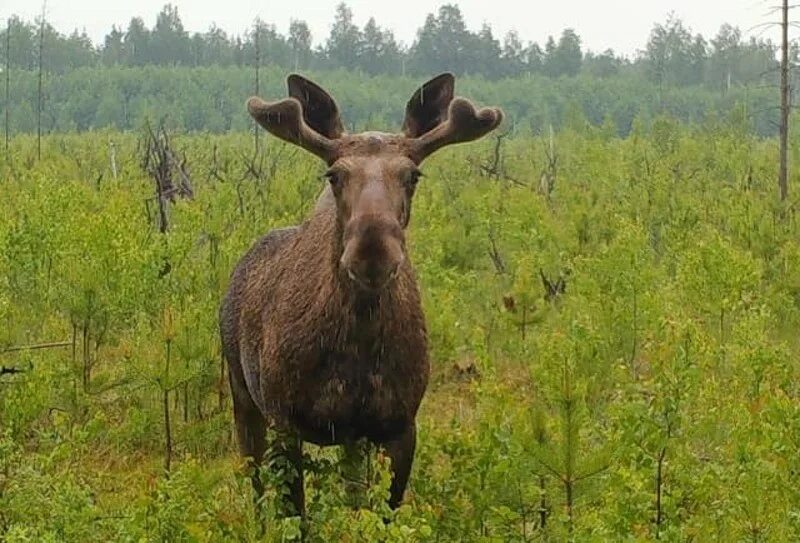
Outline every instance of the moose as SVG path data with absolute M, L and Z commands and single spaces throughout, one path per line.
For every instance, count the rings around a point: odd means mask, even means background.
M 239 451 L 256 467 L 276 455 L 282 456 L 296 472 L 282 483 L 287 510 L 305 516 L 302 445 L 305 441 L 322 446 L 343 445 L 346 455 L 356 442 L 382 446 L 391 461 L 390 507 L 399 507 L 408 481 L 416 446 L 416 415 L 429 379 L 426 326 L 415 276 L 407 251 L 405 233 L 410 221 L 412 199 L 422 174 L 419 167 L 425 158 L 444 146 L 475 140 L 494 130 L 504 118 L 500 108 L 477 109 L 469 100 L 454 96 L 455 76 L 446 72 L 421 85 L 407 104 L 401 134 L 376 132 L 346 133 L 336 102 L 323 88 L 295 73 L 287 78 L 289 97 L 272 103 L 253 96 L 247 102 L 248 113 L 269 133 L 316 155 L 326 163 L 326 184 L 309 218 L 301 225 L 273 230 L 254 244 L 235 267 L 219 313 L 222 348 L 228 367 Z M 257 497 L 265 491 L 256 471 L 252 481 Z M 268 428 L 274 437 L 267 447 Z

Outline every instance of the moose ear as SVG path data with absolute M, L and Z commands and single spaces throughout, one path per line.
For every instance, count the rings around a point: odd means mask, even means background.
M 337 104 L 327 92 L 315 83 L 297 74 L 293 74 L 288 77 L 287 82 L 289 96 L 299 101 L 302 107 L 304 121 L 309 127 L 323 136 L 330 139 L 336 139 L 342 136 L 344 130 Z
M 448 108 L 453 99 L 455 83 L 453 73 L 443 73 L 422 85 L 413 95 L 407 104 L 405 118 L 402 128 L 405 137 L 416 138 L 428 132 L 446 120 L 448 113 Z

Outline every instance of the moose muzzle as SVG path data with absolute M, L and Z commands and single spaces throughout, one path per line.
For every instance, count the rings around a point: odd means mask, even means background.
M 396 220 L 373 215 L 364 215 L 353 218 L 345 228 L 344 239 L 344 249 L 340 262 L 342 268 L 356 285 L 366 290 L 375 291 L 385 288 L 393 281 L 405 259 L 403 248 L 403 231 Z

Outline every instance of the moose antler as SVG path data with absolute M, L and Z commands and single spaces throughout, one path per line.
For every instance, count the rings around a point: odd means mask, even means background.
M 295 98 L 291 97 L 274 102 L 267 102 L 258 97 L 254 96 L 247 101 L 247 108 L 249 113 L 259 124 L 276 137 L 297 145 L 305 149 L 329 163 L 334 155 L 335 146 L 334 141 L 326 137 L 314 130 L 305 122 L 301 103 Z
M 436 127 L 418 137 L 411 140 L 413 157 L 420 162 L 429 155 L 441 148 L 448 145 L 476 140 L 496 128 L 503 120 L 502 110 L 498 108 L 483 108 L 479 110 L 468 100 L 457 96 L 449 105 L 447 119 Z

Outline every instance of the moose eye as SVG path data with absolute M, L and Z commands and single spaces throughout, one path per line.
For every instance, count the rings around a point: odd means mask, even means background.
M 420 170 L 415 169 L 409 172 L 407 179 L 407 184 L 408 182 L 409 187 L 413 188 L 416 186 L 423 174 Z
M 340 171 L 331 169 L 324 173 L 322 177 L 328 180 L 328 181 L 332 186 L 336 187 L 340 185 L 342 176 Z

